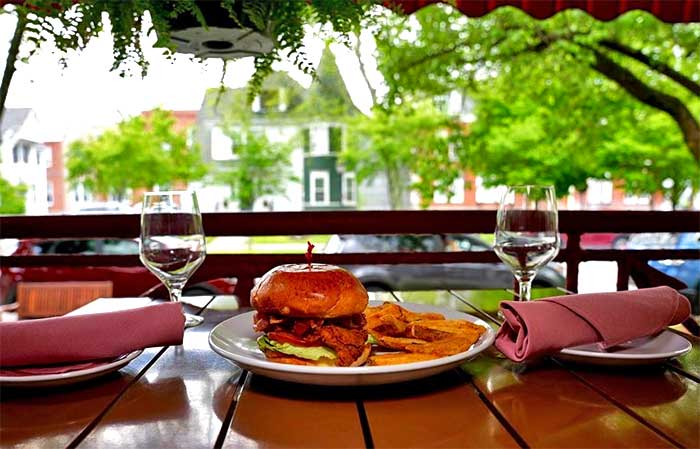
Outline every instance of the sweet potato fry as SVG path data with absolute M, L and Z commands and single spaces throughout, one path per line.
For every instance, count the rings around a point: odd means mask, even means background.
M 368 321 L 368 329 L 370 329 L 381 334 L 393 336 L 403 336 L 406 330 L 406 323 L 391 315 L 382 315 L 373 319 L 371 324 Z
M 466 320 L 447 320 L 443 315 L 436 313 L 419 313 L 408 310 L 397 304 L 388 302 L 376 307 L 370 307 L 365 312 L 367 323 L 367 329 L 376 342 L 377 347 L 390 350 L 399 351 L 387 354 L 373 354 L 368 361 L 368 365 L 383 365 L 408 363 L 447 356 L 467 351 L 487 329 Z
M 430 341 L 434 341 L 450 337 L 456 335 L 469 335 L 475 333 L 480 336 L 485 330 L 482 326 L 476 325 L 465 320 L 424 320 L 411 323 L 406 327 L 406 337 L 410 337 Z
M 442 314 L 430 312 L 421 313 L 413 312 L 403 309 L 403 314 L 404 320 L 410 323 L 411 322 L 427 320 L 443 320 L 446 318 Z
M 409 338 L 394 337 L 377 334 L 371 331 L 370 332 L 377 342 L 377 346 L 392 349 L 403 350 L 410 345 L 415 346 L 427 344 L 424 340 Z
M 444 316 L 438 313 L 427 312 L 423 313 L 413 312 L 406 309 L 395 303 L 385 302 L 381 306 L 373 307 L 368 307 L 365 312 L 365 315 L 368 321 L 380 316 L 392 316 L 407 323 L 423 320 L 445 320 Z
M 368 320 L 371 317 L 378 315 L 390 315 L 394 316 L 398 318 L 402 316 L 402 308 L 396 304 L 388 302 L 385 302 L 381 305 L 376 307 L 369 307 L 365 310 L 365 314 Z
M 477 334 L 470 337 L 460 335 L 454 336 L 428 343 L 420 344 L 408 344 L 404 346 L 404 350 L 411 352 L 415 352 L 427 354 L 431 354 L 441 356 L 447 356 L 456 354 L 462 352 L 467 351 L 478 338 Z
M 440 357 L 432 354 L 413 353 L 397 352 L 395 353 L 377 354 L 370 357 L 367 364 L 371 366 L 378 366 L 399 364 L 410 363 L 434 359 Z

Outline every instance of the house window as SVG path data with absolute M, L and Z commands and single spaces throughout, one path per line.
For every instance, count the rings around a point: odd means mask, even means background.
M 85 189 L 84 185 L 81 183 L 76 186 L 74 191 L 73 192 L 73 196 L 75 201 L 79 203 L 86 202 L 90 201 L 91 197 L 91 196 L 87 189 Z
M 324 155 L 329 153 L 329 136 L 328 127 L 324 125 L 318 125 L 310 127 L 310 152 L 315 155 Z
M 330 191 L 329 172 L 325 171 L 310 171 L 310 204 L 315 205 L 325 205 L 330 203 Z
M 251 105 L 251 111 L 255 113 L 259 113 L 263 112 L 262 109 L 262 101 L 260 95 L 257 95 L 254 99 Z
M 54 204 L 54 187 L 53 182 L 48 182 L 47 185 L 47 202 L 50 207 Z
M 344 173 L 342 176 L 342 192 L 343 204 L 350 205 L 355 205 L 357 200 L 356 199 L 356 178 L 355 173 Z
M 29 162 L 30 154 L 30 149 L 28 144 L 24 142 L 18 142 L 13 148 L 13 162 L 16 163 L 21 163 L 19 162 L 27 163 Z
M 651 203 L 651 195 L 643 195 L 625 194 L 623 201 L 624 206 L 649 206 Z
M 233 151 L 233 140 L 223 132 L 223 130 L 217 127 L 213 127 L 211 130 L 210 139 L 210 146 L 211 158 L 216 161 L 232 160 L 236 158 Z
M 587 182 L 587 190 L 586 194 L 587 204 L 592 205 L 608 205 L 612 203 L 613 195 L 613 184 L 611 181 L 590 179 Z

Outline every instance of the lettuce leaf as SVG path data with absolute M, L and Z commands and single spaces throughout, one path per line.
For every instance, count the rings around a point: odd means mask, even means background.
M 279 342 L 270 339 L 265 334 L 257 339 L 257 343 L 261 350 L 268 349 L 305 359 L 317 361 L 323 358 L 330 359 L 336 359 L 337 357 L 336 353 L 329 348 L 323 346 L 305 347 L 293 345 L 285 342 Z

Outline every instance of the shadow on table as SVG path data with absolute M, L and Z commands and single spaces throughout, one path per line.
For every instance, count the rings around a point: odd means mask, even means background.
M 465 381 L 463 376 L 453 370 L 448 372 L 440 374 L 424 379 L 392 384 L 369 386 L 356 386 L 338 387 L 310 385 L 287 382 L 249 373 L 250 379 L 246 389 L 259 394 L 292 400 L 319 402 L 356 402 L 360 400 L 380 400 L 427 395 L 456 388 L 463 388 Z M 225 417 L 237 386 L 237 378 L 232 378 L 230 382 L 223 384 L 216 390 L 213 400 L 215 412 L 221 420 Z
M 389 399 L 410 396 L 419 396 L 463 386 L 465 381 L 453 370 L 448 372 L 429 377 L 429 378 L 399 383 L 368 386 L 353 386 L 335 387 L 298 384 L 266 378 L 262 376 L 253 376 L 249 387 L 266 394 L 284 397 L 291 399 L 298 399 L 320 401 L 350 401 L 354 402 L 358 400 Z

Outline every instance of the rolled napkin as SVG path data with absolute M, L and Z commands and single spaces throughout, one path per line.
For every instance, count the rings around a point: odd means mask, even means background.
M 689 300 L 670 287 L 657 287 L 638 290 L 561 296 L 527 302 L 507 301 L 500 304 L 505 321 L 497 333 L 495 346 L 510 359 L 518 362 L 556 353 L 563 348 L 596 342 L 604 349 L 641 337 L 655 334 L 667 326 L 680 323 L 690 315 L 690 305 Z
M 34 320 L 0 323 L 0 365 L 2 369 L 31 366 L 30 370 L 24 369 L 25 374 L 69 371 L 77 366 L 81 368 L 87 366 L 84 362 L 106 361 L 142 348 L 170 345 L 182 343 L 184 328 L 184 317 L 180 303 L 165 303 L 143 307 L 112 312 L 65 316 Z M 56 365 L 77 364 L 67 370 Z

